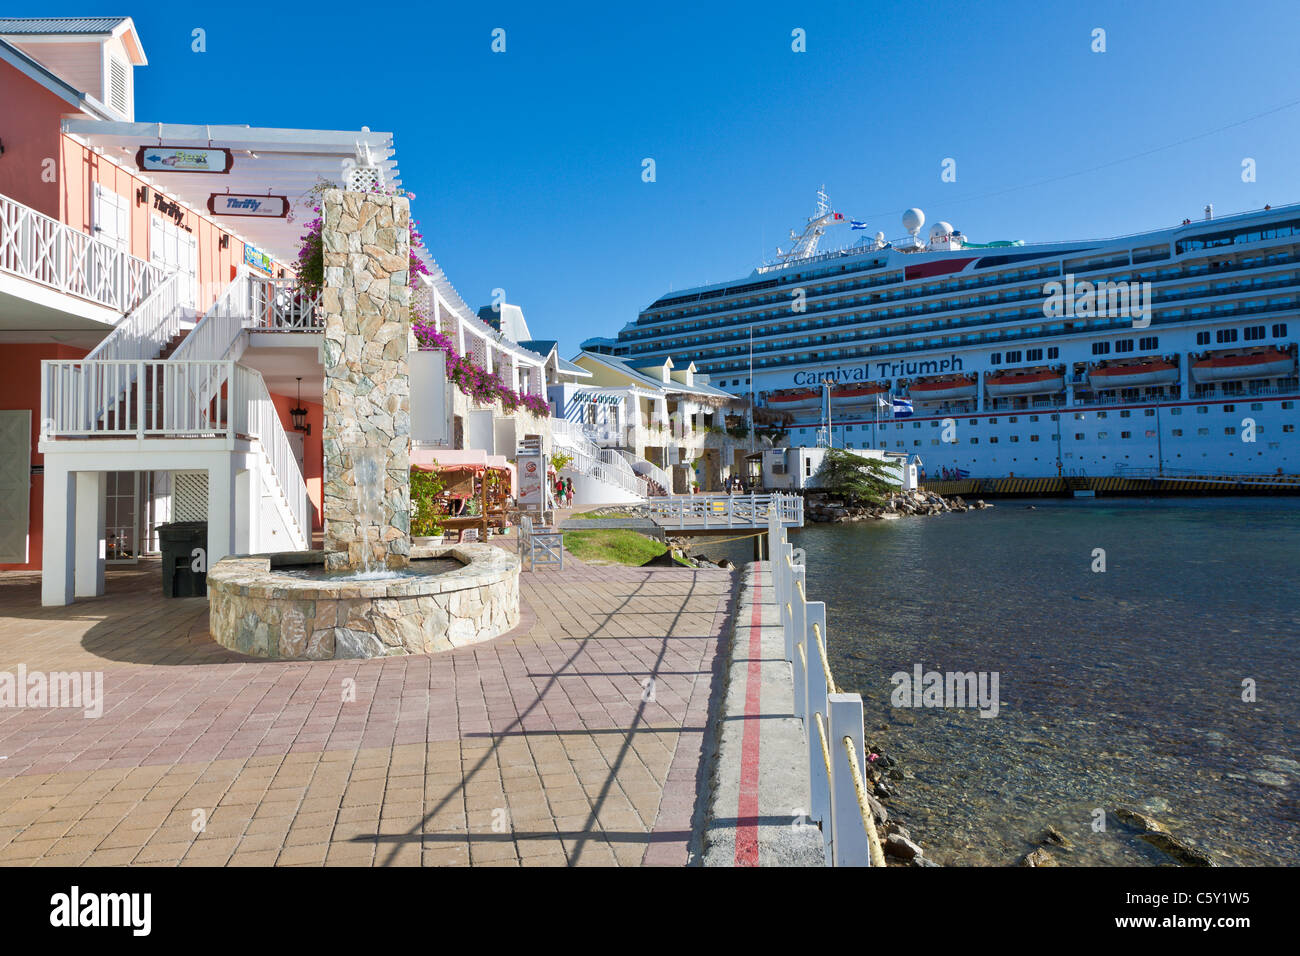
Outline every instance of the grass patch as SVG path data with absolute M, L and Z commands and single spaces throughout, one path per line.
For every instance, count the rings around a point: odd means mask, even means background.
M 582 561 L 593 564 L 619 564 L 631 566 L 639 566 L 669 550 L 664 543 L 628 529 L 593 529 L 564 532 L 564 546 L 569 552 Z

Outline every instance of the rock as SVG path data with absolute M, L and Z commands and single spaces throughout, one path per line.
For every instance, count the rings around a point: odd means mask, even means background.
M 886 839 L 883 847 L 885 854 L 896 858 L 909 861 L 923 856 L 924 852 L 921 847 L 909 839 L 895 833 L 889 835 Z
M 876 783 L 875 787 L 876 795 L 887 800 L 893 796 L 893 792 L 883 778 Z
M 910 866 L 921 867 L 938 867 L 942 865 L 927 857 L 922 856 L 914 858 L 910 861 Z
M 334 627 L 334 659 L 364 659 L 382 656 L 384 652 L 384 646 L 378 638 L 371 634 L 345 627 Z
M 1024 867 L 1053 867 L 1059 865 L 1052 854 L 1044 848 L 1040 847 L 1027 854 L 1021 861 L 1020 865 Z
M 720 569 L 733 570 L 735 566 L 729 559 L 723 558 L 716 564 Z
M 868 804 L 872 812 L 872 815 L 877 826 L 884 826 L 888 820 L 888 810 L 876 798 L 868 794 L 867 799 Z
M 1165 853 L 1183 866 L 1212 867 L 1217 865 L 1208 855 L 1184 843 L 1166 832 L 1147 832 L 1139 835 L 1139 839 L 1143 840 Z
M 1068 850 L 1073 849 L 1073 843 L 1058 830 L 1052 826 L 1048 826 L 1039 840 L 1040 845 L 1050 844 Z
M 1118 808 L 1113 811 L 1116 818 L 1127 825 L 1151 833 L 1168 833 L 1167 827 L 1148 815 L 1128 808 Z
M 897 835 L 909 840 L 911 840 L 910 832 L 907 828 L 897 821 L 886 823 L 884 829 L 887 835 Z

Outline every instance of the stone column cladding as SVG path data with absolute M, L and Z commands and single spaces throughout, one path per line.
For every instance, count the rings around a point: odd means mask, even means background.
M 328 569 L 374 566 L 405 567 L 409 560 L 410 391 L 407 358 L 409 327 L 409 201 L 404 197 L 329 189 L 323 196 L 324 315 L 324 544 Z M 371 450 L 384 464 L 384 488 L 377 519 L 363 519 L 357 498 L 356 453 Z

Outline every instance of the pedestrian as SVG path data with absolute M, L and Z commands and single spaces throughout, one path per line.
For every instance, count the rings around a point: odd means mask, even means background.
M 565 478 L 565 493 L 566 507 L 572 507 L 574 494 L 573 483 L 571 478 Z

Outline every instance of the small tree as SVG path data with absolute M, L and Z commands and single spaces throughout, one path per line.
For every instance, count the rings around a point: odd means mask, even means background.
M 443 531 L 441 520 L 447 513 L 441 494 L 445 488 L 445 483 L 439 474 L 414 468 L 410 469 L 410 494 L 412 510 L 410 532 L 412 536 L 439 536 Z
M 898 490 L 899 486 L 888 465 L 881 459 L 861 457 L 841 449 L 831 448 L 827 453 L 817 473 L 821 489 L 849 500 L 881 504 L 887 496 Z

